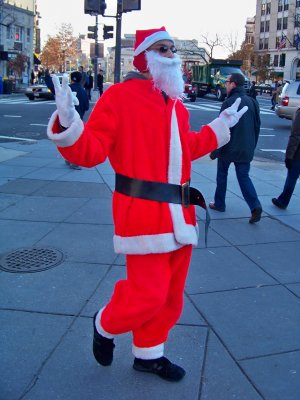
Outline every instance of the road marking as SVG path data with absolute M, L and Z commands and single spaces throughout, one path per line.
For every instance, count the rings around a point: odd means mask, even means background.
M 5 117 L 14 118 L 19 118 L 23 116 L 19 115 L 2 115 Z
M 268 152 L 279 152 L 283 153 L 287 152 L 285 150 L 277 149 L 260 149 L 261 151 Z
M 29 125 L 34 126 L 45 126 L 45 127 L 49 125 L 45 124 L 40 124 L 34 123 Z
M 9 139 L 13 140 L 22 141 L 37 142 L 37 140 L 31 139 L 21 138 L 15 137 L 5 136 L 1 136 L 0 134 L 0 139 Z
M 273 137 L 276 135 L 274 134 L 261 134 L 258 136 L 263 137 Z
M 260 130 L 274 130 L 274 128 L 265 128 L 261 127 Z

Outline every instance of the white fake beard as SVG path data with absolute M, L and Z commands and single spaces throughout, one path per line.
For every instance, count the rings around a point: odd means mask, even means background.
M 178 55 L 175 53 L 173 58 L 163 57 L 158 52 L 154 51 L 146 51 L 146 58 L 148 67 L 153 79 L 155 87 L 165 92 L 169 96 L 174 99 L 181 97 L 184 91 L 184 82 L 182 76 L 181 65 L 181 61 Z

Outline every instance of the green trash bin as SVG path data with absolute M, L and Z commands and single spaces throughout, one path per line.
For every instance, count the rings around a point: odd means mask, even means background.
M 12 90 L 13 86 L 12 81 L 8 80 L 4 80 L 3 83 L 3 94 L 11 94 L 12 92 Z

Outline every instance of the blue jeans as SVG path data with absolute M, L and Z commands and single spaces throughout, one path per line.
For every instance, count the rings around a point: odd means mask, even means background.
M 294 190 L 298 179 L 300 174 L 300 162 L 298 161 L 293 161 L 292 166 L 292 167 L 287 170 L 287 175 L 283 190 L 283 191 L 278 198 L 279 203 L 283 205 L 285 207 L 287 207 L 289 203 Z
M 251 211 L 256 208 L 261 208 L 261 204 L 258 198 L 256 191 L 252 182 L 249 176 L 250 166 L 250 162 L 234 162 L 236 173 L 237 179 L 243 196 Z M 225 161 L 218 159 L 217 172 L 217 185 L 214 198 L 216 207 L 225 210 L 226 206 L 225 203 L 225 199 L 227 187 L 227 182 L 228 170 L 231 162 Z

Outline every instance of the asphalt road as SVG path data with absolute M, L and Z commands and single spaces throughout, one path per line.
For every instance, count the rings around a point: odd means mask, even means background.
M 46 127 L 49 119 L 52 113 L 55 109 L 55 102 L 39 100 L 29 101 L 24 95 L 20 94 L 0 98 L 0 143 L 4 141 L 19 140 L 29 141 L 42 139 L 46 138 Z M 259 141 L 256 151 L 256 157 L 271 159 L 282 162 L 284 159 L 286 146 L 290 132 L 291 121 L 281 119 L 276 116 L 274 112 L 270 109 L 271 105 L 270 96 L 266 95 L 257 97 L 260 105 L 262 123 Z M 208 123 L 218 115 L 221 105 L 215 98 L 206 96 L 205 98 L 198 98 L 194 104 L 189 101 L 184 102 L 190 113 L 190 124 L 192 130 L 198 130 L 201 125 Z M 95 104 L 91 102 L 90 111 L 86 114 L 85 119 L 88 118 L 89 114 Z

